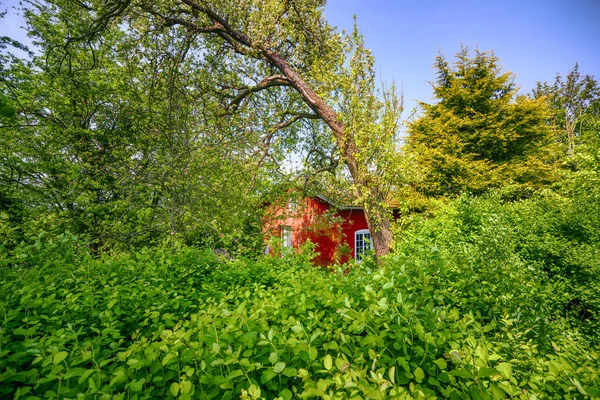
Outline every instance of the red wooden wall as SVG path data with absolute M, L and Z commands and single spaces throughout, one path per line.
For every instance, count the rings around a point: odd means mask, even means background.
M 342 263 L 347 262 L 350 257 L 354 257 L 355 246 L 354 239 L 354 233 L 359 230 L 367 229 L 367 223 L 362 209 L 336 210 L 327 202 L 319 198 L 307 198 L 298 202 L 297 210 L 293 211 L 289 209 L 287 201 L 271 205 L 268 210 L 264 225 L 264 232 L 266 240 L 272 237 L 281 237 L 281 226 L 290 226 L 292 230 L 292 247 L 298 247 L 309 239 L 317 245 L 315 250 L 320 254 L 312 261 L 317 265 L 327 266 L 337 262 Z M 340 254 L 339 248 L 345 243 L 349 244 L 350 254 L 344 255 Z

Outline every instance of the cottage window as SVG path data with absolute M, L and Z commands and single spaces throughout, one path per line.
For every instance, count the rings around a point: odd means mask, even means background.
M 372 249 L 372 245 L 371 236 L 369 230 L 365 229 L 355 232 L 355 259 L 358 261 L 362 261 L 363 256 L 367 251 Z
M 282 244 L 283 247 L 287 247 L 291 248 L 292 246 L 292 231 L 291 226 L 281 226 L 281 230 Z

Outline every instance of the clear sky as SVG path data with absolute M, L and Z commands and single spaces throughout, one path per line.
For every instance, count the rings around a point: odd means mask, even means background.
M 432 93 L 431 86 L 426 82 L 435 80 L 434 59 L 439 50 L 450 60 L 460 48 L 460 42 L 472 49 L 493 50 L 500 59 L 505 71 L 516 73 L 516 82 L 525 94 L 535 87 L 537 81 L 553 81 L 558 72 L 564 76 L 578 61 L 581 72 L 600 78 L 600 0 L 424 0 L 401 1 L 397 0 L 329 0 L 326 9 L 327 20 L 333 25 L 350 31 L 353 24 L 353 15 L 357 15 L 359 27 L 365 38 L 367 47 L 371 48 L 376 58 L 377 68 L 384 81 L 395 81 L 404 88 L 406 116 L 416 104 L 413 99 L 430 102 Z
M 326 17 L 332 25 L 351 30 L 355 14 L 367 45 L 373 50 L 381 76 L 385 82 L 396 81 L 404 90 L 406 110 L 405 117 L 416 104 L 414 100 L 430 101 L 432 92 L 428 81 L 435 81 L 435 72 L 432 66 L 439 48 L 449 59 L 460 49 L 460 42 L 472 48 L 477 47 L 481 50 L 494 50 L 506 70 L 517 74 L 516 83 L 522 87 L 522 92 L 529 92 L 538 81 L 552 81 L 558 72 L 565 76 L 577 61 L 581 71 L 600 79 L 600 0 L 412 0 L 408 1 L 392 0 L 329 0 L 326 9 Z M 9 7 L 18 4 L 18 0 L 0 0 L 0 11 L 9 8 L 8 17 L 0 21 L 0 35 L 6 35 L 21 40 L 25 38 L 24 33 L 18 29 L 23 22 L 11 12 Z

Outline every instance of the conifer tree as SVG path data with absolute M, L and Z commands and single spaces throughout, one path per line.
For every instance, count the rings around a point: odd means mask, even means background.
M 498 58 L 493 53 L 476 50 L 472 59 L 466 46 L 456 54 L 456 61 L 451 65 L 442 54 L 436 56 L 437 81 L 432 84 L 436 101 L 432 104 L 420 103 L 424 114 L 409 125 L 408 150 L 413 153 L 422 171 L 422 180 L 414 184 L 417 190 L 428 195 L 450 195 L 462 192 L 480 193 L 488 188 L 510 185 L 530 191 L 554 180 L 553 165 L 547 152 L 550 141 L 550 128 L 547 123 L 548 111 L 544 101 L 518 95 L 513 73 L 502 72 Z

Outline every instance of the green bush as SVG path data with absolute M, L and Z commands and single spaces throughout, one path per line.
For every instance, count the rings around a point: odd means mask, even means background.
M 494 310 L 498 308 L 536 304 L 532 312 L 541 313 L 540 305 L 546 307 L 547 317 L 554 320 L 565 319 L 570 326 L 577 327 L 592 341 L 598 344 L 600 327 L 600 301 L 597 294 L 600 290 L 600 234 L 596 224 L 600 215 L 600 204 L 581 198 L 572 200 L 547 191 L 520 202 L 504 202 L 499 195 L 491 194 L 478 198 L 464 196 L 441 207 L 433 218 L 413 217 L 403 232 L 396 251 L 411 255 L 421 245 L 438 246 L 447 263 L 444 272 L 450 274 L 447 278 L 463 297 L 471 294 L 469 302 L 460 301 L 467 309 Z M 483 297 L 479 296 L 481 284 L 488 289 Z
M 470 277 L 440 250 L 411 246 L 411 256 L 396 254 L 385 260 L 381 269 L 358 266 L 347 276 L 311 266 L 309 251 L 294 257 L 228 260 L 205 251 L 188 248 L 175 251 L 147 250 L 97 259 L 90 257 L 71 235 L 56 239 L 38 238 L 32 246 L 20 246 L 13 253 L 2 255 L 0 290 L 0 397 L 27 398 L 286 398 L 467 398 L 496 399 L 508 397 L 573 398 L 600 394 L 598 371 L 600 366 L 597 349 L 561 319 L 547 318 L 548 303 L 534 304 L 542 291 L 513 287 L 510 283 L 531 275 L 517 272 L 496 260 L 476 271 L 477 277 Z M 484 269 L 500 265 L 506 269 L 484 280 Z M 488 251 L 502 258 L 506 253 L 500 247 Z M 493 242 L 492 237 L 481 239 L 486 247 Z

